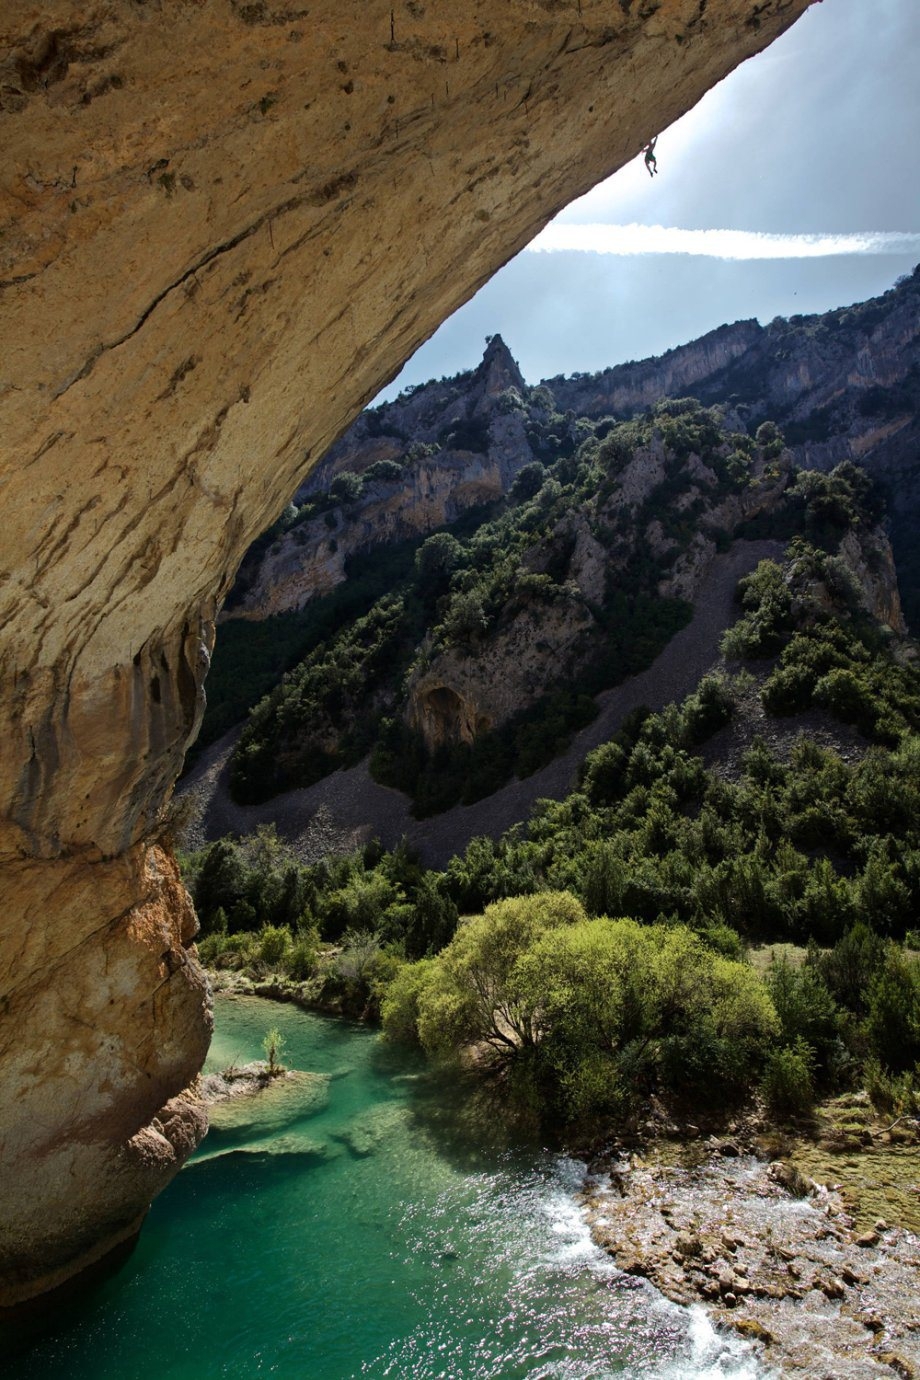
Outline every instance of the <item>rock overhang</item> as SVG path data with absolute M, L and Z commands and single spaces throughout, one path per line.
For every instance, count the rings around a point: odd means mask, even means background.
M 141 4 L 131 0 L 8 0 L 0 17 L 0 213 L 1 431 L 0 696 L 0 864 L 6 868 L 0 970 L 12 975 L 23 1020 L 0 1031 L 0 1103 L 17 1148 L 3 1166 L 0 1216 L 16 1226 L 0 1246 L 3 1301 L 40 1291 L 116 1242 L 182 1160 L 180 1154 L 132 1174 L 127 1147 L 156 1120 L 157 1106 L 187 1088 L 201 1063 L 208 1018 L 176 878 L 150 872 L 166 800 L 197 722 L 217 607 L 248 544 L 280 510 L 308 468 L 425 337 L 567 202 L 621 165 L 741 60 L 770 41 L 807 7 L 807 0 L 510 0 L 505 4 L 320 0 L 309 7 L 240 0 Z M 92 984 L 111 946 L 139 989 L 112 997 L 122 1014 L 61 1099 L 40 1099 L 43 1118 L 81 1091 L 96 1130 L 77 1152 L 63 1116 L 53 1154 L 35 1154 L 21 1116 L 22 1068 L 76 1048 L 81 1011 L 55 994 Z M 41 1220 L 75 1166 L 81 1178 L 78 1210 L 54 1243 Z M 142 1022 L 145 1052 L 136 1087 L 123 1077 Z M 42 1249 L 26 1259 L 30 1220 Z M 118 1212 L 105 1205 L 117 1184 Z

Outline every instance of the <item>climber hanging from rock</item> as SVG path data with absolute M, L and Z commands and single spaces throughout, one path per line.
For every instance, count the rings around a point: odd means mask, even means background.
M 657 162 L 654 151 L 658 136 L 654 136 L 647 145 L 643 148 L 645 164 L 649 172 L 650 176 L 654 176 L 657 171 Z

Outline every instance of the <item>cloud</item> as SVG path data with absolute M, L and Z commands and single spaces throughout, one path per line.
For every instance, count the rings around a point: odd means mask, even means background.
M 532 252 L 554 252 L 567 251 L 624 256 L 658 254 L 682 254 L 734 260 L 804 259 L 849 255 L 888 255 L 920 253 L 920 233 L 902 232 L 865 232 L 838 234 L 779 234 L 722 229 L 690 230 L 656 225 L 575 224 L 555 222 L 547 226 L 526 248 Z

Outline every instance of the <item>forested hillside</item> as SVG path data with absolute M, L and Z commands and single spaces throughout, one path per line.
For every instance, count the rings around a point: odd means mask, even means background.
M 725 498 L 728 475 L 694 476 L 673 450 L 666 458 L 667 485 L 650 465 L 641 499 L 625 491 L 617 528 L 613 503 L 591 506 L 590 483 L 616 480 L 611 449 L 657 433 L 649 424 L 661 399 L 690 393 L 717 411 L 729 450 L 744 459 L 759 425 L 780 423 L 793 464 L 826 471 L 849 458 L 868 470 L 885 502 L 907 620 L 920 608 L 915 531 L 920 512 L 920 394 L 920 275 L 916 272 L 878 299 L 815 317 L 728 325 L 662 357 L 528 387 L 501 337 L 491 337 L 478 369 L 419 386 L 363 414 L 326 456 L 283 516 L 251 549 L 226 606 L 208 686 L 208 708 L 198 747 L 205 746 L 235 724 L 305 658 L 346 656 L 359 679 L 364 655 L 332 650 L 329 641 L 390 591 L 402 602 L 396 637 L 404 646 L 384 673 L 372 652 L 374 704 L 359 726 L 347 704 L 323 707 L 302 753 L 291 752 L 279 724 L 272 730 L 282 758 L 273 774 L 258 754 L 236 773 L 239 799 L 254 800 L 347 761 L 381 741 L 380 771 L 388 750 L 415 764 L 401 780 L 417 792 L 421 810 L 441 808 L 448 798 L 472 798 L 509 770 L 528 770 L 528 723 L 508 728 L 511 708 L 499 694 L 508 669 L 490 600 L 498 591 L 521 607 L 530 592 L 508 567 L 515 552 L 526 564 L 520 575 L 548 575 L 558 590 L 552 617 L 546 592 L 532 599 L 531 616 L 552 625 L 565 614 L 590 642 L 586 621 L 599 611 L 609 630 L 614 584 L 635 610 L 679 560 L 691 523 L 720 542 L 738 525 L 706 512 Z M 480 674 L 475 704 L 457 696 L 456 669 L 442 660 L 433 670 L 453 673 L 445 688 L 418 676 L 413 708 L 382 682 L 423 666 L 420 644 L 440 626 L 434 597 L 453 574 L 452 608 L 434 650 L 445 653 L 468 615 Z M 447 747 L 495 730 L 487 756 L 506 762 L 499 773 L 451 769 L 464 780 L 444 796 L 412 781 L 425 773 L 424 756 L 402 739 L 405 722 L 419 730 L 429 756 L 437 738 Z M 549 729 L 536 728 L 536 739 L 561 741 L 588 708 L 567 702 L 549 712 Z M 528 668 L 505 696 L 528 714 L 537 698 L 555 691 Z M 472 550 L 476 529 L 499 520 L 492 539 L 512 543 L 502 576 L 488 577 L 487 530 Z M 429 607 L 418 607 L 417 548 L 435 531 L 440 543 L 426 552 L 421 575 Z M 563 649 L 559 681 L 586 667 L 583 647 Z M 663 598 L 687 598 L 693 580 L 671 580 Z M 659 614 L 670 627 L 679 610 L 660 606 L 651 617 L 651 649 Z M 634 428 L 597 455 L 612 430 L 629 418 Z M 532 503 L 541 489 L 542 516 L 504 511 Z M 465 549 L 460 571 L 444 571 L 458 553 L 449 536 Z M 656 506 L 669 510 L 661 530 L 648 520 Z M 565 584 L 579 584 L 582 602 L 560 595 Z M 621 601 L 625 646 L 632 646 L 628 611 Z M 565 573 L 567 546 L 575 545 L 576 570 Z M 523 520 L 531 522 L 530 549 L 522 542 Z M 546 658 L 555 658 L 559 647 L 544 637 Z M 589 546 L 592 537 L 607 545 L 603 558 Z M 391 608 L 385 634 L 388 646 L 395 632 Z M 697 547 L 692 562 L 698 570 L 707 553 Z M 453 642 L 455 657 L 465 654 L 461 637 Z M 478 594 L 487 596 L 481 628 Z M 735 494 L 747 488 L 734 476 Z
M 240 801 L 261 801 L 368 757 L 377 780 L 411 795 L 418 817 L 478 801 L 549 762 L 596 711 L 594 695 L 644 669 L 686 619 L 712 560 L 740 538 L 770 538 L 782 554 L 745 576 L 719 662 L 678 705 L 632 712 L 613 737 L 588 755 L 567 797 L 544 801 L 502 837 L 477 837 L 438 871 L 426 869 L 405 844 L 303 862 L 272 830 L 211 843 L 184 860 L 202 923 L 205 960 L 312 1003 L 381 1017 L 391 1038 L 419 1042 L 432 1056 L 502 1074 L 519 1104 L 555 1127 L 621 1121 L 652 1101 L 728 1109 L 758 1090 L 777 1115 L 804 1114 L 817 1096 L 864 1087 L 877 1108 L 900 1115 L 917 1111 L 920 1050 L 920 669 L 900 606 L 885 499 L 903 528 L 913 509 L 918 274 L 880 299 L 827 317 L 729 327 L 662 359 L 527 389 L 500 340 L 473 375 L 430 383 L 366 415 L 330 454 L 322 474 L 253 557 L 236 597 L 247 618 L 230 620 L 240 698 L 288 670 L 251 711 L 232 755 L 232 787 Z M 791 946 L 765 974 L 746 961 L 752 946 Z M 428 496 L 415 525 L 395 502 L 400 487 Z M 275 590 L 282 591 L 285 613 L 259 621 Z M 293 549 L 311 551 L 304 579 Z M 902 571 L 913 569 L 902 538 Z
M 251 713 L 234 756 L 232 786 L 237 800 L 254 801 L 311 781 L 370 752 L 375 776 L 412 794 L 421 814 L 487 796 L 512 774 L 527 775 L 552 757 L 595 711 L 591 695 L 644 667 L 688 615 L 688 601 L 708 557 L 746 523 L 780 522 L 786 505 L 805 504 L 778 433 L 765 425 L 755 439 L 727 429 L 721 414 L 688 400 L 660 404 L 649 416 L 626 423 L 581 424 L 582 440 L 547 463 L 533 462 L 519 471 L 502 512 L 465 537 L 449 530 L 427 537 L 401 580 L 381 565 L 381 594 L 364 613 L 321 642 Z
M 683 702 L 655 715 L 640 712 L 586 761 L 576 788 L 563 802 L 544 802 L 529 821 L 496 843 L 477 839 L 442 872 L 425 871 L 406 850 L 374 850 L 303 867 L 269 832 L 242 843 L 220 840 L 186 862 L 205 937 L 201 950 L 209 963 L 291 975 L 318 999 L 354 1009 L 380 1002 L 392 1037 L 417 1039 L 438 1058 L 481 1043 L 513 1074 L 514 1086 L 558 1121 L 622 1115 L 653 1093 L 732 1106 L 759 1082 L 778 1111 L 802 1110 L 814 1096 L 865 1082 L 882 1106 L 910 1108 L 920 1050 L 920 964 L 914 953 L 920 888 L 920 675 L 912 646 L 867 612 L 862 591 L 839 550 L 875 514 L 872 496 L 858 471 L 798 481 L 783 520 L 795 513 L 802 532 L 790 541 L 786 563 L 764 562 L 739 586 L 740 617 L 724 639 L 724 665 Z M 777 726 L 796 714 L 839 725 L 846 756 L 800 735 L 776 748 L 756 739 L 734 767 L 717 748 L 754 697 Z M 789 941 L 807 950 L 805 965 L 778 964 L 764 980 L 742 961 L 748 944 Z M 472 974 L 488 973 L 488 1002 Z

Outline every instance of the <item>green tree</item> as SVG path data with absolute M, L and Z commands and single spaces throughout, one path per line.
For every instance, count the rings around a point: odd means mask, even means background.
M 820 960 L 820 971 L 829 989 L 840 1004 L 859 1015 L 866 1012 L 869 989 L 885 962 L 886 946 L 884 940 L 866 924 L 860 921 L 849 927 L 830 952 Z
M 794 1043 L 771 1051 L 768 1055 L 761 1087 L 767 1105 L 771 1111 L 780 1115 L 805 1115 L 812 1109 L 815 1094 L 813 1077 L 814 1051 L 807 1041 L 799 1037 Z
M 351 472 L 345 471 L 335 477 L 330 487 L 330 495 L 336 502 L 347 504 L 355 502 L 362 495 L 363 485 L 361 476 Z
M 920 960 L 912 958 L 891 944 L 888 948 L 884 965 L 872 983 L 868 998 L 867 1031 L 874 1051 L 885 1066 L 896 1073 L 912 1069 L 920 1060 Z
M 464 563 L 464 549 L 460 542 L 449 532 L 438 532 L 428 537 L 417 550 L 415 557 L 415 573 L 423 595 L 430 603 L 446 590 L 452 573 Z
M 547 476 L 546 467 L 540 461 L 533 461 L 523 466 L 516 476 L 510 491 L 511 502 L 519 503 L 524 502 L 534 497 L 542 488 Z
M 223 838 L 207 846 L 200 864 L 194 885 L 193 897 L 204 935 L 215 930 L 215 918 L 219 910 L 224 913 L 224 927 L 226 927 L 226 916 L 243 897 L 246 885 L 246 870 L 240 851 L 230 838 Z
M 785 1043 L 791 1047 L 802 1040 L 812 1052 L 812 1067 L 816 1060 L 821 1070 L 826 1072 L 839 1041 L 840 1013 L 826 984 L 816 967 L 810 964 L 795 968 L 784 955 L 774 962 L 767 976 L 767 987 L 778 1015 Z
M 417 886 L 412 900 L 411 915 L 406 935 L 406 955 L 411 959 L 421 958 L 438 952 L 450 941 L 457 927 L 458 915 L 457 907 L 431 874 L 426 874 Z
M 274 1077 L 286 1072 L 280 1062 L 280 1059 L 286 1044 L 286 1037 L 276 1028 L 271 1028 L 264 1036 L 262 1044 L 268 1066 L 268 1072 L 270 1076 Z
M 586 918 L 581 904 L 568 893 L 545 892 L 492 903 L 482 915 L 462 923 L 450 944 L 430 964 L 427 983 L 418 998 L 418 1035 L 427 1052 L 452 1056 L 462 1045 L 481 1043 L 506 1060 L 536 1044 L 539 1002 L 517 990 L 514 970 L 519 958 L 541 933 Z

